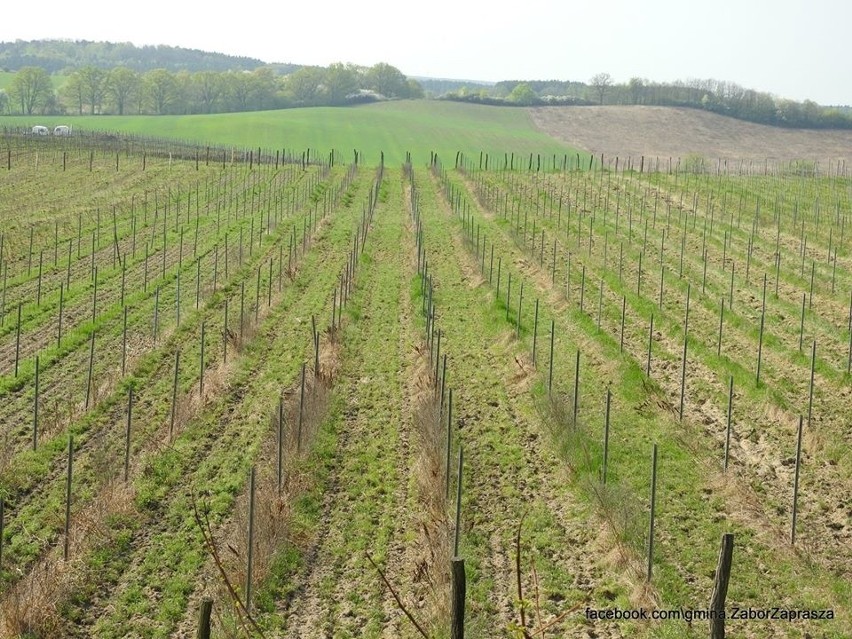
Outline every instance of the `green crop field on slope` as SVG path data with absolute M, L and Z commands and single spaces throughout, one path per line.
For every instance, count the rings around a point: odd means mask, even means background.
M 356 148 L 366 164 L 378 164 L 381 151 L 390 165 L 404 162 L 406 152 L 411 152 L 414 163 L 426 163 L 432 151 L 448 162 L 460 151 L 477 157 L 481 151 L 503 159 L 505 153 L 528 158 L 530 153 L 560 157 L 577 152 L 534 128 L 526 110 L 425 100 L 380 103 L 353 107 L 323 107 L 208 115 L 168 116 L 18 116 L 0 117 L 0 126 L 20 126 L 69 124 L 80 130 L 108 130 L 145 136 L 168 137 L 208 144 L 236 145 L 245 147 L 282 148 L 299 150 L 311 148 L 325 155 L 334 148 L 348 158 Z

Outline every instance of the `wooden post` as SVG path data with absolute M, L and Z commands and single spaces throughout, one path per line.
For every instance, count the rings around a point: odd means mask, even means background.
M 725 620 L 724 616 L 725 602 L 730 576 L 733 547 L 733 533 L 725 533 L 722 538 L 720 553 L 716 571 L 713 591 L 710 604 L 711 619 L 710 624 L 710 639 L 725 639 Z
M 464 563 L 464 559 L 455 556 L 451 561 L 452 589 L 452 609 L 451 632 L 451 639 L 464 639 L 464 621 L 466 589 L 466 577 Z
M 454 536 L 454 551 L 453 556 L 458 557 L 459 553 L 460 531 L 460 519 L 461 503 L 462 487 L 463 465 L 463 450 L 461 446 L 459 446 L 457 476 L 457 482 Z
M 459 555 L 460 527 L 460 517 L 462 486 L 463 452 L 461 446 L 459 450 L 458 463 L 456 505 L 454 540 L 454 553 L 451 561 L 452 589 L 451 634 L 451 639 L 463 639 L 464 633 L 465 599 L 466 593 L 466 578 L 464 566 L 464 561 Z
M 202 601 L 199 616 L 199 620 L 196 639 L 210 639 L 211 633 L 211 620 L 213 601 L 211 598 L 204 598 Z

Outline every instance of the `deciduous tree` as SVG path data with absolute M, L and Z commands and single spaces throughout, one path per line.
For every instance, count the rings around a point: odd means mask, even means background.
M 9 93 L 12 100 L 19 106 L 23 114 L 31 115 L 37 108 L 46 104 L 53 91 L 50 79 L 46 71 L 40 67 L 22 67 L 15 75 L 11 83 Z
M 144 76 L 145 90 L 155 113 L 160 114 L 166 114 L 173 105 L 177 98 L 178 89 L 177 82 L 173 74 L 166 70 L 161 68 L 147 72 Z
M 609 73 L 598 73 L 590 79 L 590 84 L 598 98 L 600 104 L 602 105 L 606 94 L 609 90 L 613 83 L 612 78 Z
M 325 84 L 328 103 L 336 105 L 344 103 L 347 95 L 350 95 L 359 89 L 359 85 L 358 76 L 355 69 L 350 65 L 345 65 L 342 63 L 333 63 L 328 68 L 325 75 Z
M 131 104 L 134 97 L 139 91 L 141 82 L 138 74 L 134 71 L 126 67 L 117 67 L 109 71 L 107 76 L 105 85 L 106 93 L 109 97 L 112 104 L 119 115 L 123 115 L 127 107 Z
M 534 104 L 538 101 L 538 97 L 529 84 L 520 81 L 513 89 L 508 96 L 507 100 L 514 103 L 528 106 Z
M 404 74 L 398 69 L 386 63 L 378 63 L 367 70 L 364 79 L 364 87 L 389 98 L 407 98 L 410 94 L 408 82 Z
M 82 92 L 92 115 L 99 113 L 105 90 L 106 71 L 93 66 L 87 66 L 80 69 L 73 74 L 78 76 Z

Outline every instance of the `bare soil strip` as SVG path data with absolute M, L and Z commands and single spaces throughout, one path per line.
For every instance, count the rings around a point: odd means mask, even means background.
M 585 106 L 581 107 L 541 107 L 529 109 L 531 120 L 540 130 L 565 143 L 608 158 L 620 157 L 674 159 L 694 154 L 709 160 L 720 158 L 735 160 L 794 159 L 821 160 L 825 166 L 828 160 L 852 160 L 852 131 L 786 129 L 751 123 L 695 109 L 651 106 Z

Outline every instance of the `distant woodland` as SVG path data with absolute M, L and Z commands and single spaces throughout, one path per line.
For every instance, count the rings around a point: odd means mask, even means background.
M 663 84 L 638 77 L 618 84 L 605 72 L 585 81 L 504 81 L 494 84 L 466 81 L 406 77 L 400 70 L 384 62 L 368 67 L 339 63 L 323 67 L 286 63 L 268 64 L 260 60 L 168 46 L 135 46 L 129 43 L 48 40 L 42 41 L 0 43 L 0 69 L 11 76 L 0 91 L 0 114 L 188 114 L 262 110 L 308 106 L 336 106 L 388 99 L 434 98 L 501 106 L 571 105 L 652 105 L 696 108 L 752 122 L 792 128 L 852 128 L 852 107 L 825 107 L 810 101 L 799 102 L 741 87 L 735 83 L 713 80 L 693 80 Z
M 668 83 L 660 83 L 640 78 L 632 78 L 626 83 L 615 83 L 607 73 L 595 75 L 587 82 L 539 81 L 502 81 L 493 86 L 474 89 L 465 87 L 446 94 L 443 99 L 520 106 L 553 105 L 645 105 L 686 107 L 704 110 L 756 123 L 793 128 L 852 128 L 852 109 L 848 107 L 825 107 L 808 100 L 801 102 L 780 98 L 771 94 L 744 88 L 734 83 L 714 80 L 693 80 Z

